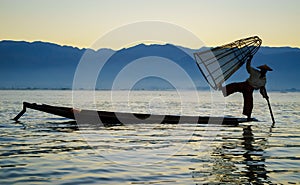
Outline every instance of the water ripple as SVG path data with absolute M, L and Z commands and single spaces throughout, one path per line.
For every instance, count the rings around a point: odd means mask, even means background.
M 275 128 L 271 128 L 270 118 L 266 113 L 267 108 L 265 102 L 257 97 L 253 114 L 262 122 L 246 123 L 236 127 L 191 124 L 187 125 L 132 125 L 98 128 L 88 126 L 79 128 L 75 122 L 69 122 L 64 119 L 30 110 L 19 123 L 15 123 L 10 120 L 21 108 L 20 104 L 22 100 L 70 106 L 70 91 L 0 91 L 1 106 L 0 111 L 0 184 L 134 184 L 292 184 L 300 183 L 300 131 L 299 127 L 300 93 L 291 94 L 270 93 L 276 121 Z M 144 97 L 152 95 L 167 99 L 168 104 L 151 106 L 151 111 L 158 111 L 162 108 L 169 108 L 164 112 L 173 113 L 181 113 L 178 107 L 172 109 L 173 105 L 179 105 L 176 99 L 176 92 L 136 92 L 130 105 L 130 109 L 148 113 L 148 104 L 143 101 Z M 227 111 L 228 115 L 240 116 L 240 110 L 235 108 L 242 106 L 239 96 L 230 97 Z M 114 107 L 107 105 L 109 97 L 108 92 L 98 92 L 97 96 L 102 98 L 96 100 L 103 109 Z M 202 106 L 191 101 L 189 114 L 199 114 Z M 208 103 L 203 103 L 203 109 L 208 114 L 211 107 Z M 209 96 L 209 92 L 199 92 L 204 96 Z M 46 102 L 39 102 L 42 98 Z

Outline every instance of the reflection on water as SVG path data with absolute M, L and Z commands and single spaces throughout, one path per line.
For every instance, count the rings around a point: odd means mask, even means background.
M 237 145 L 237 141 L 232 139 L 224 138 L 224 142 L 222 144 L 221 149 L 215 149 L 218 150 L 214 153 L 214 157 L 215 156 L 221 157 L 220 162 L 215 163 L 215 169 L 223 171 L 219 175 L 218 180 L 221 182 L 232 182 L 240 184 L 241 183 L 249 183 L 260 184 L 268 182 L 267 176 L 267 172 L 265 166 L 265 159 L 263 155 L 266 142 L 266 138 L 255 138 L 252 132 L 251 125 L 247 125 L 249 126 L 244 126 L 242 136 L 240 139 L 240 145 Z M 245 178 L 237 178 L 237 174 L 244 177 Z
M 249 181 L 251 182 L 260 183 L 264 182 L 267 178 L 267 172 L 265 168 L 265 159 L 263 155 L 264 151 L 263 149 L 266 143 L 266 139 L 264 138 L 258 138 L 254 139 L 253 134 L 251 128 L 251 126 L 247 126 L 247 127 L 243 129 L 243 137 L 244 141 L 243 142 L 244 148 L 246 151 L 243 155 L 244 159 L 245 157 L 245 162 L 247 166 L 246 176 L 249 177 Z M 260 143 L 261 144 L 256 144 L 256 143 Z
M 296 93 L 290 94 L 271 93 L 272 103 L 276 120 L 275 128 L 270 129 L 271 123 L 269 115 L 265 115 L 267 108 L 266 103 L 256 98 L 254 114 L 259 120 L 267 120 L 259 122 L 242 124 L 237 127 L 233 127 L 213 125 L 197 125 L 193 124 L 179 125 L 131 125 L 101 128 L 88 127 L 78 128 L 75 122 L 70 121 L 35 111 L 29 111 L 17 124 L 9 120 L 17 114 L 21 107 L 22 100 L 40 102 L 40 97 L 44 98 L 44 103 L 70 106 L 70 91 L 0 91 L 0 116 L 0 184 L 39 184 L 43 183 L 52 184 L 168 184 L 296 184 L 300 182 L 300 141 L 299 122 L 300 94 Z M 242 106 L 239 96 L 233 96 L 227 106 L 230 115 L 240 115 L 240 110 L 235 108 Z M 146 107 L 145 103 L 140 103 L 143 96 L 147 96 L 147 91 L 136 95 L 138 103 L 132 101 L 133 110 L 139 110 L 138 105 Z M 168 100 L 171 105 L 176 104 L 173 92 Z M 202 110 L 194 110 L 196 106 L 191 101 L 191 113 L 199 112 Z M 168 92 L 160 93 L 160 98 L 168 98 Z M 205 111 L 209 112 L 209 106 L 205 105 Z M 87 141 L 85 137 L 91 137 L 93 141 Z M 166 110 L 177 112 L 178 108 Z M 159 107 L 154 107 L 155 111 L 159 111 Z M 100 101 L 99 106 L 106 100 Z M 201 92 L 203 96 L 208 92 Z M 99 96 L 106 97 L 99 92 Z M 170 108 L 169 104 L 163 104 Z
M 218 182 L 226 184 L 270 184 L 271 182 L 267 175 L 267 171 L 265 163 L 264 149 L 266 148 L 267 140 L 268 139 L 264 138 L 254 137 L 252 130 L 251 125 L 244 125 L 240 127 L 233 130 L 231 128 L 231 133 L 226 133 L 224 129 L 221 133 L 219 140 L 214 143 L 215 147 L 212 147 L 211 157 L 209 158 L 207 166 L 196 169 L 193 172 L 193 177 L 197 183 L 201 184 L 204 182 Z M 234 136 L 230 134 L 233 132 L 237 132 Z

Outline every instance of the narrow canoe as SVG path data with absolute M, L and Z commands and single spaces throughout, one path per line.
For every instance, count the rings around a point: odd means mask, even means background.
M 221 117 L 199 116 L 190 116 L 168 115 L 159 115 L 136 113 L 110 112 L 106 111 L 86 110 L 79 110 L 68 107 L 53 106 L 44 104 L 39 104 L 33 103 L 23 102 L 23 109 L 14 119 L 16 122 L 25 113 L 27 108 L 44 112 L 62 117 L 76 120 L 78 124 L 79 123 L 90 124 L 101 123 L 105 126 L 115 125 L 130 124 L 135 124 L 144 123 L 155 124 L 159 123 L 166 124 L 182 124 L 187 123 L 212 124 L 216 124 L 231 125 L 235 126 L 242 122 L 257 121 L 257 120 L 253 118 L 251 119 L 231 117 Z

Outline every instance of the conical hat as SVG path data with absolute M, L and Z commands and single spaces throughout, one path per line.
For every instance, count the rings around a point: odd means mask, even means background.
M 263 65 L 256 67 L 262 70 L 273 71 L 273 69 L 272 69 L 268 66 L 266 64 L 264 65 Z

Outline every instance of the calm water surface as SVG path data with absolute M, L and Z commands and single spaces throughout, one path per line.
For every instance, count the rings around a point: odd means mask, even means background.
M 177 125 L 147 124 L 106 127 L 85 126 L 78 127 L 74 122 L 41 112 L 30 110 L 16 123 L 10 120 L 22 109 L 22 101 L 44 103 L 55 105 L 72 106 L 72 91 L 0 91 L 0 184 L 300 184 L 300 93 L 269 93 L 276 121 L 275 128 L 270 128 L 271 120 L 266 102 L 261 98 L 259 94 L 255 94 L 255 102 L 253 116 L 260 120 L 260 122 L 245 123 L 235 127 L 216 125 L 183 124 Z M 120 91 L 113 94 L 108 91 L 95 92 L 94 105 L 83 97 L 89 97 L 88 92 L 82 92 L 82 98 L 76 106 L 80 108 L 94 108 L 102 110 L 110 110 L 151 113 L 195 115 L 205 115 L 222 114 L 241 117 L 242 95 L 234 95 L 224 100 L 219 95 L 208 92 L 197 92 L 199 100 L 195 101 L 191 92 L 185 92 L 179 96 L 177 92 L 167 91 L 139 91 L 128 93 Z

